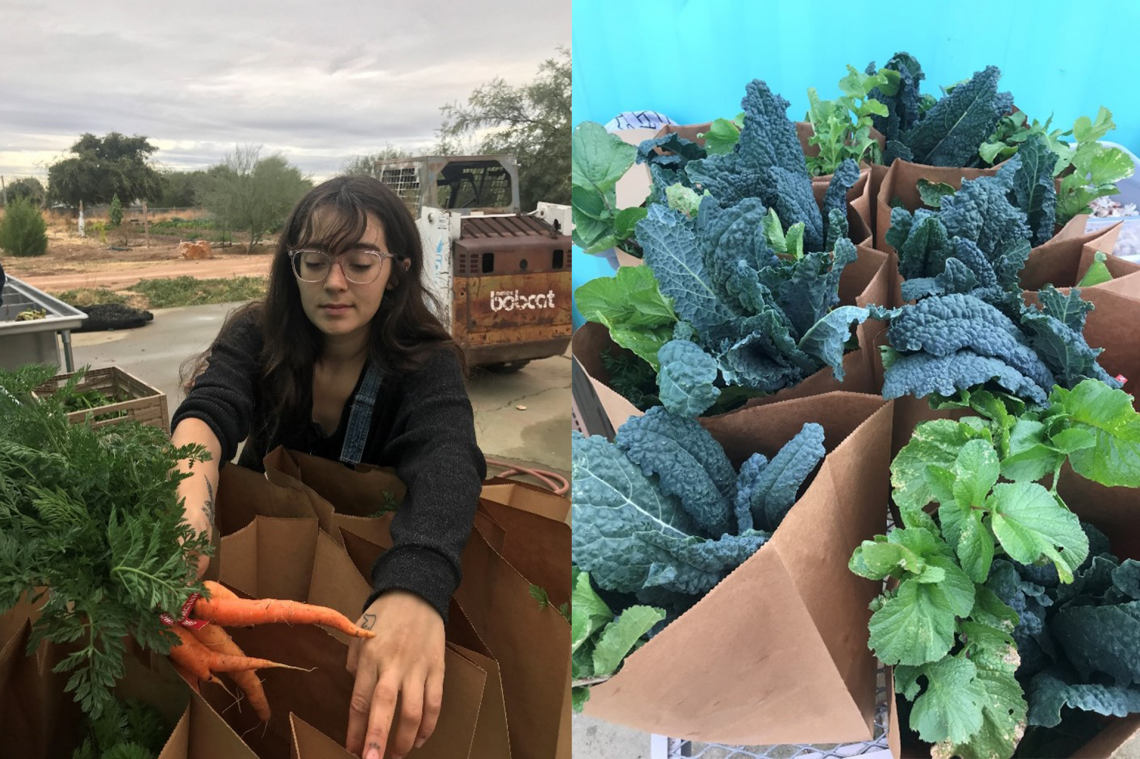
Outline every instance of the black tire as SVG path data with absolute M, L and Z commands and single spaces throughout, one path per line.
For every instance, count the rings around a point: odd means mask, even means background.
M 482 365 L 481 368 L 489 372 L 496 374 L 509 374 L 517 372 L 530 363 L 530 360 L 515 360 L 517 361 L 504 362 Z
M 109 331 L 142 327 L 154 319 L 152 312 L 132 308 L 118 304 L 93 305 L 82 309 L 89 317 L 75 332 L 83 332 Z

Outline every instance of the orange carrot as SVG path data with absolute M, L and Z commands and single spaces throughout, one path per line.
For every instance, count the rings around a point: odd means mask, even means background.
M 255 671 L 230 672 L 232 679 L 246 695 L 261 721 L 268 722 L 271 714 L 267 698 L 262 684 Z M 209 624 L 199 630 L 192 630 L 192 634 L 211 651 L 237 657 L 245 657 L 244 653 L 223 628 L 216 624 Z
M 237 595 L 223 585 L 214 581 L 207 580 L 203 582 L 204 587 L 210 592 L 210 596 L 211 600 L 228 599 L 240 600 Z
M 181 640 L 181 644 L 171 649 L 170 656 L 174 662 L 181 665 L 202 680 L 213 680 L 212 672 L 223 672 L 227 673 L 259 669 L 277 668 L 303 670 L 303 668 L 283 664 L 260 658 L 227 655 L 214 652 L 207 648 L 184 627 L 176 626 L 172 628 Z
M 227 626 L 249 626 L 268 623 L 317 624 L 328 626 L 350 635 L 362 638 L 374 638 L 376 633 L 358 627 L 346 617 L 333 609 L 286 600 L 264 599 L 255 600 L 211 599 L 199 598 L 195 605 L 194 614 L 196 618 Z
M 173 664 L 176 671 L 189 685 L 196 693 L 200 693 L 199 679 L 188 670 L 179 664 Z
M 186 628 L 180 625 L 176 625 L 170 629 L 180 638 L 180 643 L 172 648 L 169 655 L 174 664 L 185 670 L 198 680 L 210 680 L 212 676 L 208 662 L 210 651 L 203 646 Z

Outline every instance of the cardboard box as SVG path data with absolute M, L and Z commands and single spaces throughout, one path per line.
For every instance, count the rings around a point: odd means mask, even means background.
M 824 425 L 828 454 L 816 475 L 769 542 L 685 613 L 626 659 L 620 671 L 607 682 L 593 687 L 586 714 L 642 730 L 690 739 L 732 744 L 857 741 L 870 739 L 875 708 L 876 663 L 867 647 L 868 602 L 878 593 L 878 584 L 854 576 L 846 566 L 854 547 L 884 529 L 889 485 L 889 443 L 892 404 L 874 396 L 839 392 L 752 408 L 702 422 L 721 444 L 735 467 L 755 451 L 771 456 L 808 421 Z

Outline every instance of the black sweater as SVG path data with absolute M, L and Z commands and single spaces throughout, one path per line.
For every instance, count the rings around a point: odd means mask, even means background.
M 458 360 L 451 351 L 440 349 L 417 370 L 403 376 L 387 370 L 379 390 L 362 462 L 393 467 L 407 487 L 406 497 L 392 520 L 391 532 L 394 546 L 378 559 L 372 569 L 373 591 L 365 606 L 387 589 L 403 589 L 421 596 L 446 619 L 449 602 L 461 580 L 461 554 L 470 535 L 487 464 L 476 442 L 472 409 Z M 237 318 L 223 332 L 209 357 L 208 365 L 174 415 L 172 429 L 185 417 L 204 420 L 221 442 L 223 463 L 233 458 L 242 439 L 247 441 L 238 464 L 263 472 L 262 458 L 279 445 L 338 461 L 352 401 L 363 380 L 363 372 L 343 410 L 339 430 L 326 438 L 311 418 L 271 420 L 260 397 L 262 334 L 254 313 Z M 302 407 L 311 408 L 311 393 Z

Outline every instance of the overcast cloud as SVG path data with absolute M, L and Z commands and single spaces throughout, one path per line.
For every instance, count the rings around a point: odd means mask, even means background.
M 46 179 L 46 165 L 60 157 L 82 132 L 143 134 L 159 149 L 154 160 L 171 169 L 203 168 L 219 162 L 238 143 L 264 144 L 263 155 L 278 151 L 317 180 L 333 175 L 347 159 L 391 145 L 412 147 L 433 143 L 442 104 L 465 100 L 474 88 L 498 76 L 515 85 L 530 81 L 540 63 L 570 44 L 570 0 L 492 0 L 484 3 L 369 0 L 157 2 L 56 2 L 1 0 L 0 11 L 0 173 L 6 177 L 33 175 Z

